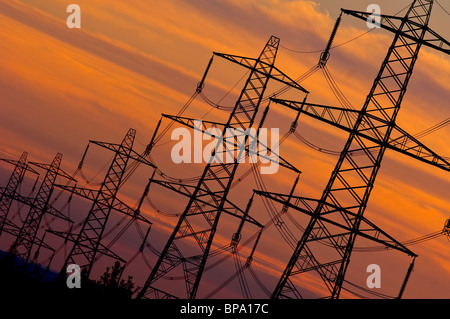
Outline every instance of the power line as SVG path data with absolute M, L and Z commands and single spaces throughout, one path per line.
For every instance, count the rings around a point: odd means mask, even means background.
M 354 37 L 348 40 L 334 46 L 330 47 L 330 49 L 334 49 L 352 42 L 362 37 L 375 30 L 377 29 L 373 28 Z M 319 53 L 323 52 L 323 49 L 319 50 L 305 51 L 292 49 L 287 47 L 280 44 L 280 47 L 292 52 L 302 54 L 308 54 Z M 403 8 L 395 14 L 393 15 L 395 16 L 399 15 L 401 13 L 411 6 L 409 4 Z M 447 10 L 440 5 L 440 4 L 436 1 L 441 8 L 448 14 L 449 14 Z
M 336 45 L 335 45 L 329 48 L 331 49 L 334 49 L 347 44 L 356 40 L 375 30 L 376 29 L 371 29 L 354 37 L 346 41 Z M 319 53 L 323 52 L 323 49 L 318 50 L 306 51 L 297 50 L 289 48 L 280 44 L 281 47 L 287 50 L 295 53 L 304 54 L 310 54 Z
M 435 1 L 447 15 L 450 15 L 450 12 L 443 7 L 438 0 L 435 0 Z

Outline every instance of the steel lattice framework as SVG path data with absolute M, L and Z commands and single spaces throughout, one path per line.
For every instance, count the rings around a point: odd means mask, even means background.
M 27 163 L 27 159 L 28 153 L 24 151 L 23 153 L 18 161 L 13 161 L 5 159 L 0 159 L 9 163 L 15 165 L 15 167 L 10 177 L 6 186 L 1 193 L 0 198 L 0 237 L 4 229 L 5 225 L 13 228 L 19 228 L 13 224 L 7 219 L 11 205 L 16 195 L 17 190 L 27 170 L 30 170 L 36 173 L 38 173 L 28 167 Z
M 20 258 L 23 262 L 28 262 L 34 245 L 37 243 L 44 244 L 42 239 L 37 238 L 39 227 L 45 213 L 50 213 L 64 220 L 71 221 L 66 216 L 51 207 L 50 200 L 54 189 L 54 185 L 57 177 L 60 176 L 72 181 L 76 181 L 71 176 L 59 168 L 62 160 L 62 154 L 58 153 L 50 165 L 31 162 L 29 163 L 46 170 L 46 174 L 36 195 L 30 206 L 30 209 L 25 220 L 18 233 L 16 239 L 10 249 L 10 253 L 14 254 Z M 35 259 L 39 251 L 36 251 Z
M 117 198 L 117 194 L 125 175 L 127 166 L 131 160 L 153 167 L 155 166 L 143 156 L 135 152 L 133 148 L 136 132 L 134 129 L 129 129 L 121 144 L 108 143 L 96 141 L 89 142 L 110 150 L 115 153 L 114 157 L 106 175 L 99 189 L 94 190 L 72 186 L 56 185 L 59 187 L 85 198 L 93 201 L 92 205 L 87 217 L 84 222 L 80 231 L 77 235 L 54 231 L 51 232 L 64 238 L 74 243 L 61 270 L 60 274 L 65 274 L 67 265 L 73 263 L 79 265 L 82 270 L 84 275 L 89 276 L 96 259 L 96 255 L 100 253 L 111 257 L 117 260 L 124 261 L 101 243 L 104 231 L 112 209 L 118 211 L 131 217 L 145 222 L 150 223 L 147 219 L 139 215 L 139 209 L 134 210 Z M 82 165 L 83 159 L 79 165 Z
M 450 163 L 397 126 L 395 122 L 421 47 L 425 45 L 443 52 L 449 54 L 449 43 L 428 27 L 433 4 L 432 0 L 415 0 L 409 8 L 404 18 L 382 15 L 381 27 L 394 32 L 395 36 L 361 111 L 357 111 L 314 104 L 279 100 L 274 100 L 310 116 L 348 131 L 350 135 L 321 198 L 317 200 L 297 197 L 290 204 L 287 195 L 264 192 L 259 193 L 311 216 L 310 221 L 296 247 L 273 293 L 272 298 L 298 298 L 300 295 L 292 280 L 295 276 L 312 271 L 316 271 L 330 293 L 329 297 L 338 298 L 340 293 L 356 237 L 361 235 L 411 255 L 415 255 L 366 219 L 363 215 L 385 152 L 389 148 L 448 171 L 450 167 Z M 314 242 L 325 241 L 332 245 L 325 258 L 317 260 Z M 366 20 L 371 13 L 347 10 L 343 10 L 344 13 Z
M 232 205 L 227 199 L 231 184 L 239 164 L 238 158 L 244 154 L 231 155 L 235 158 L 227 163 L 219 160 L 216 164 L 213 160 L 218 153 L 218 149 L 231 150 L 228 154 L 235 154 L 239 151 L 236 144 L 230 145 L 222 138 L 218 143 L 196 186 L 192 187 L 165 182 L 157 182 L 166 187 L 184 194 L 190 198 L 188 203 L 145 284 L 139 294 L 137 298 L 177 298 L 176 293 L 170 293 L 157 287 L 157 282 L 165 278 L 170 272 L 179 271 L 183 272 L 186 289 L 186 297 L 192 299 L 196 297 L 201 279 L 217 228 L 221 214 L 237 211 L 236 216 L 256 223 L 247 216 L 245 212 Z M 307 94 L 306 90 L 274 66 L 279 44 L 279 39 L 272 36 L 257 59 L 220 53 L 214 53 L 214 55 L 238 64 L 250 70 L 250 74 L 230 115 L 226 124 L 202 121 L 203 127 L 197 127 L 194 120 L 177 116 L 169 117 L 174 121 L 203 132 L 207 134 L 207 127 L 220 127 L 222 137 L 226 135 L 228 129 L 236 129 L 244 134 L 253 124 L 269 80 L 273 79 Z M 202 89 L 204 79 L 213 59 L 211 59 L 202 81 L 198 86 L 198 90 Z M 244 146 L 248 141 L 248 134 L 244 138 Z M 292 168 L 289 164 L 283 164 Z

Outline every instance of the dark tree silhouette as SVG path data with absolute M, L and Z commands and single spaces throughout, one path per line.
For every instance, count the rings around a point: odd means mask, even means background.
M 116 261 L 112 268 L 107 267 L 105 272 L 100 276 L 100 280 L 94 281 L 95 284 L 105 293 L 107 297 L 131 298 L 133 294 L 137 292 L 139 288 L 135 286 L 134 282 L 132 281 L 133 277 L 129 275 L 126 280 L 124 279 L 120 279 L 123 268 L 120 263 L 121 262 Z

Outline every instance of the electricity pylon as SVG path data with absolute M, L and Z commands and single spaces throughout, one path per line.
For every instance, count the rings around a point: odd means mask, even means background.
M 62 267 L 60 274 L 65 274 L 67 265 L 70 264 L 75 264 L 79 265 L 85 275 L 89 276 L 98 253 L 123 261 L 120 257 L 112 252 L 101 243 L 102 239 L 111 211 L 115 210 L 150 224 L 150 222 L 143 217 L 139 215 L 139 210 L 134 210 L 117 198 L 117 194 L 123 182 L 127 167 L 130 161 L 133 161 L 147 165 L 151 167 L 155 167 L 152 163 L 143 156 L 137 153 L 133 150 L 133 146 L 136 133 L 135 129 L 129 129 L 121 144 L 108 143 L 96 141 L 89 142 L 110 150 L 115 153 L 113 160 L 99 190 L 92 190 L 84 188 L 66 186 L 58 185 L 59 187 L 93 201 L 92 205 L 87 217 L 84 221 L 80 232 L 76 235 L 69 233 L 57 232 L 53 231 L 51 232 L 73 242 L 73 245 Z M 79 165 L 81 166 L 89 144 Z
M 28 153 L 23 151 L 23 153 L 18 161 L 15 161 L 7 159 L 0 159 L 2 161 L 15 165 L 14 169 L 11 175 L 5 188 L 2 189 L 0 196 L 0 237 L 4 229 L 5 225 L 9 226 L 9 232 L 15 229 L 19 230 L 17 226 L 7 219 L 11 205 L 13 201 L 17 195 L 17 190 L 22 181 L 27 170 L 37 174 L 39 173 L 29 167 L 27 163 L 27 159 Z
M 229 129 L 234 129 L 239 131 L 245 146 L 248 141 L 246 131 L 252 127 L 269 80 L 272 79 L 296 89 L 304 93 L 309 93 L 303 88 L 274 66 L 275 59 L 279 45 L 279 39 L 272 36 L 257 59 L 220 53 L 215 53 L 211 59 L 202 80 L 197 87 L 198 92 L 203 88 L 203 82 L 215 55 L 250 69 L 250 74 L 230 115 L 226 124 L 202 121 L 202 127 L 196 125 L 195 120 L 178 116 L 166 116 L 173 120 L 209 135 L 207 127 L 219 128 L 222 133 L 215 149 L 212 153 L 200 179 L 195 187 L 186 185 L 166 182 L 156 182 L 168 188 L 190 197 L 189 201 L 147 280 L 136 298 L 178 298 L 179 292 L 168 292 L 167 287 L 163 287 L 161 281 L 170 273 L 183 273 L 187 299 L 195 299 L 206 263 L 218 225 L 221 214 L 229 212 L 233 210 L 239 213 L 240 218 L 251 219 L 246 216 L 244 211 L 237 209 L 227 199 L 234 176 L 239 164 L 239 159 L 243 152 L 235 156 L 236 152 L 241 151 L 234 141 L 231 146 L 223 139 Z M 215 157 L 219 155 L 219 148 L 235 158 L 229 161 L 219 160 L 215 162 Z M 286 163 L 282 163 L 297 172 L 295 168 Z
M 30 164 L 46 170 L 46 174 L 38 191 L 30 206 L 30 209 L 23 224 L 20 229 L 15 240 L 10 249 L 10 253 L 14 254 L 20 258 L 23 262 L 28 262 L 34 245 L 38 242 L 41 247 L 43 243 L 43 239 L 37 237 L 40 224 L 45 213 L 51 213 L 55 216 L 65 220 L 70 221 L 66 216 L 51 207 L 50 203 L 49 203 L 54 189 L 54 185 L 57 177 L 60 176 L 72 181 L 75 181 L 72 176 L 63 171 L 60 167 L 62 158 L 62 154 L 58 153 L 50 165 L 32 162 Z M 35 254 L 39 254 L 37 250 Z
M 292 280 L 297 275 L 316 270 L 330 293 L 330 298 L 338 298 L 342 287 L 356 237 L 361 236 L 378 241 L 389 247 L 397 249 L 410 255 L 416 256 L 399 242 L 395 241 L 366 219 L 363 215 L 386 149 L 390 148 L 437 167 L 449 171 L 450 163 L 398 127 L 395 122 L 421 47 L 424 45 L 449 54 L 449 42 L 430 29 L 428 25 L 433 4 L 432 0 L 415 0 L 409 8 L 405 18 L 382 15 L 381 27 L 395 33 L 395 37 L 361 111 L 350 110 L 314 104 L 279 100 L 274 100 L 300 112 L 350 132 L 350 135 L 320 200 L 313 200 L 297 197 L 288 205 L 292 208 L 312 216 L 289 261 L 273 293 L 272 298 L 295 298 L 298 292 Z M 319 255 L 314 243 L 319 241 L 326 241 L 332 247 L 320 261 L 314 256 Z M 263 192 L 259 193 L 283 204 L 287 203 L 286 195 Z M 345 13 L 367 21 L 371 13 L 346 10 L 341 10 Z

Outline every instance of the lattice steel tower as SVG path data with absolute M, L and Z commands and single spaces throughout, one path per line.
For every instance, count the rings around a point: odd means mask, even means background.
M 101 254 L 109 256 L 115 259 L 123 261 L 120 257 L 112 252 L 101 243 L 102 239 L 111 211 L 115 210 L 119 212 L 148 223 L 146 219 L 141 216 L 138 216 L 139 210 L 133 210 L 117 198 L 118 191 L 123 182 L 127 167 L 130 161 L 134 161 L 140 163 L 153 167 L 155 166 L 143 156 L 135 152 L 133 148 L 136 132 L 134 129 L 129 129 L 121 144 L 110 143 L 95 141 L 89 142 L 110 150 L 115 153 L 114 157 L 99 190 L 92 190 L 83 188 L 58 185 L 59 187 L 93 201 L 91 208 L 84 222 L 80 231 L 77 235 L 66 233 L 51 231 L 55 234 L 68 239 L 74 243 L 60 271 L 60 275 L 65 274 L 67 265 L 73 263 L 79 265 L 82 270 L 84 275 L 89 276 L 96 259 L 97 254 Z M 81 167 L 84 157 L 84 155 L 80 165 Z M 86 149 L 85 156 L 89 146 Z
M 311 219 L 296 247 L 273 293 L 272 298 L 298 298 L 298 292 L 292 280 L 295 276 L 311 271 L 316 271 L 322 279 L 332 298 L 338 298 L 340 293 L 356 237 L 360 235 L 370 238 L 414 256 L 414 254 L 381 231 L 363 217 L 364 212 L 385 152 L 389 148 L 445 170 L 450 171 L 450 163 L 432 151 L 396 125 L 396 119 L 418 56 L 421 46 L 426 45 L 449 55 L 449 42 L 427 27 L 434 1 L 415 0 L 409 8 L 404 18 L 382 15 L 381 27 L 394 32 L 395 36 L 361 111 L 329 107 L 321 105 L 280 100 L 276 101 L 317 119 L 348 131 L 350 135 L 346 143 L 329 181 L 320 199 L 307 204 L 316 205 L 314 209 L 307 209 L 306 200 L 298 197 L 290 206 L 310 215 Z M 327 255 L 319 260 L 315 257 L 319 255 L 315 244 L 321 240 L 331 244 Z M 281 203 L 286 203 L 286 196 L 280 194 L 260 192 L 261 194 Z M 371 13 L 343 10 L 344 13 L 366 20 Z M 379 237 L 380 233 L 384 238 Z
M 0 159 L 15 165 L 14 169 L 10 177 L 6 186 L 1 193 L 0 198 L 0 237 L 6 224 L 10 223 L 9 222 L 7 217 L 12 203 L 16 194 L 16 192 L 23 178 L 25 173 L 28 169 L 27 160 L 28 152 L 23 152 L 23 153 L 18 161 L 11 161 L 4 159 Z
M 234 176 L 239 164 L 239 153 L 231 162 L 220 161 L 216 164 L 212 161 L 220 145 L 226 150 L 230 150 L 230 146 L 222 139 L 217 145 L 211 156 L 196 187 L 189 195 L 190 199 L 151 273 L 137 298 L 149 297 L 158 298 L 177 298 L 176 293 L 169 293 L 157 287 L 156 282 L 163 279 L 171 272 L 179 271 L 183 273 L 186 290 L 186 298 L 195 299 L 201 279 L 217 228 L 221 214 L 230 206 L 227 198 Z M 257 59 L 218 53 L 213 54 L 250 69 L 250 74 L 230 115 L 226 125 L 203 121 L 203 125 L 214 125 L 221 128 L 223 138 L 226 134 L 228 129 L 236 129 L 245 134 L 246 130 L 252 127 L 269 80 L 272 79 L 296 89 L 303 93 L 308 92 L 274 66 L 279 44 L 279 39 L 272 36 Z M 171 119 L 190 127 L 204 132 L 207 128 L 195 126 L 195 120 L 172 116 Z M 211 59 L 202 81 L 198 86 L 198 90 L 202 89 L 204 79 L 213 59 Z M 168 188 L 188 190 L 185 185 L 172 186 Z M 240 151 L 233 144 L 230 154 L 235 154 Z M 248 139 L 248 135 L 244 141 L 244 146 Z M 285 162 L 280 164 L 289 167 Z M 206 204 L 207 210 L 201 207 Z M 190 238 L 193 243 L 189 246 Z
M 23 261 L 28 263 L 34 244 L 39 243 L 42 245 L 42 239 L 38 238 L 38 230 L 44 214 L 49 213 L 64 220 L 71 221 L 66 216 L 53 208 L 50 204 L 50 200 L 54 189 L 54 185 L 57 177 L 61 176 L 67 179 L 74 181 L 73 177 L 61 170 L 60 166 L 62 159 L 62 154 L 58 153 L 50 165 L 32 162 L 30 163 L 46 170 L 46 174 L 36 195 L 30 206 L 31 206 L 26 218 L 15 240 L 10 249 L 10 253 L 12 253 L 19 257 Z

